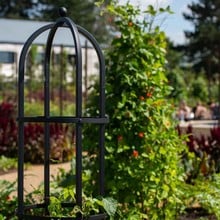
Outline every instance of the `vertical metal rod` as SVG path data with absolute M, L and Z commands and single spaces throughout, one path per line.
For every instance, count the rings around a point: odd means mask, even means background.
M 103 124 L 101 125 L 100 126 L 100 149 L 99 151 L 100 163 L 99 167 L 100 171 L 99 181 L 100 187 L 100 195 L 104 196 L 104 185 L 105 187 L 104 179 L 105 165 L 104 161 L 105 149 L 105 143 L 104 145 L 105 139 L 105 125 Z M 105 69 L 104 58 L 100 49 L 97 52 L 98 54 L 100 66 L 100 92 L 99 103 L 100 113 L 100 117 L 103 118 L 105 117 Z
M 62 44 L 60 47 L 60 56 L 61 54 L 60 59 L 60 75 L 59 90 L 59 100 L 60 116 L 64 115 L 63 114 L 63 94 L 64 92 L 63 93 L 64 87 L 63 89 L 64 76 L 65 72 L 64 68 L 65 70 L 64 66 L 65 64 L 62 56 L 64 55 L 64 49 Z
M 23 195 L 24 187 L 24 123 L 20 121 L 19 120 L 19 124 L 18 129 L 19 127 L 18 136 L 18 213 L 17 213 L 19 220 L 21 220 L 24 213 L 24 193 Z M 20 105 L 23 103 L 19 102 L 19 106 Z
M 76 124 L 76 202 L 78 206 L 82 207 L 82 125 L 80 124 Z
M 23 46 L 19 60 L 18 73 L 18 189 L 17 187 L 18 193 L 18 204 L 17 215 L 19 220 L 23 220 L 24 216 L 24 152 L 24 121 L 24 82 L 25 62 L 26 56 L 30 47 L 30 46 L 35 38 L 39 35 L 46 30 L 50 29 L 52 27 L 52 23 L 41 28 L 36 31 L 31 35 Z
M 75 58 L 76 64 L 75 62 L 76 68 L 76 117 L 80 119 L 79 120 L 77 124 L 76 122 L 76 168 L 75 166 L 76 172 L 76 204 L 81 207 L 82 207 L 82 126 L 81 122 L 82 112 L 82 49 L 80 43 L 79 35 L 77 27 L 73 22 L 72 20 L 66 17 L 64 17 L 66 25 L 70 28 L 73 37 L 75 48 L 75 54 L 76 54 Z
M 53 39 L 56 31 L 58 27 L 63 25 L 65 23 L 70 30 L 72 34 L 74 42 L 76 54 L 76 117 L 80 119 L 81 121 L 82 114 L 82 52 L 79 38 L 79 34 L 76 26 L 70 18 L 66 17 L 62 17 L 58 19 L 48 35 L 46 52 L 45 59 L 45 73 L 49 72 L 50 54 Z M 82 206 L 82 127 L 81 122 L 80 120 L 76 125 L 76 180 L 77 178 L 76 185 L 76 201 L 77 205 Z M 47 89 L 46 92 L 44 93 L 47 93 Z M 47 96 L 49 95 L 48 93 Z M 49 105 L 48 108 L 49 110 Z
M 23 220 L 24 210 L 24 119 L 23 121 L 24 115 L 24 79 L 25 59 L 26 53 L 25 49 L 29 48 L 24 46 L 23 50 L 22 50 L 19 62 L 18 86 L 18 211 L 17 213 L 19 220 Z
M 78 38 L 78 43 L 77 41 L 75 42 L 76 58 L 76 115 L 79 119 L 79 121 L 76 125 L 76 202 L 81 208 L 82 206 L 82 126 L 81 122 L 82 112 L 82 60 L 81 47 Z M 79 38 L 79 34 L 75 37 Z
M 84 83 L 84 90 L 85 88 L 84 95 L 84 101 L 85 99 L 84 104 L 85 106 L 86 104 L 88 93 L 87 91 L 88 87 L 88 40 L 85 41 L 85 46 L 84 51 L 85 49 L 84 53 L 85 57 L 85 63 L 84 68 L 85 72 Z
M 105 186 L 104 179 L 104 169 L 105 171 L 104 160 L 105 150 L 104 146 L 105 132 L 105 126 L 103 123 L 101 126 L 100 124 L 99 135 L 99 165 L 99 192 L 101 196 L 104 196 L 104 184 Z
M 99 63 L 99 73 L 100 77 L 99 84 L 100 93 L 99 100 L 99 117 L 104 119 L 105 115 L 105 62 L 103 54 L 95 38 L 86 30 L 80 26 L 78 26 L 78 28 L 79 32 L 83 34 L 90 42 L 93 45 L 98 57 Z M 105 171 L 104 162 L 104 156 L 105 152 L 104 143 L 105 129 L 105 125 L 100 125 L 99 132 L 99 189 L 100 195 L 104 195 L 104 169 Z
M 50 189 L 50 130 L 49 123 L 45 121 L 44 126 L 45 131 L 44 138 L 44 156 L 45 154 L 44 163 L 44 198 L 46 206 L 46 210 L 45 211 L 47 215 L 48 213 L 47 206 L 49 205 Z M 50 55 L 50 50 L 48 51 L 46 51 L 45 58 L 45 69 L 44 88 L 44 116 L 47 118 L 49 118 L 50 114 L 50 89 L 49 85 L 50 81 L 49 75 Z

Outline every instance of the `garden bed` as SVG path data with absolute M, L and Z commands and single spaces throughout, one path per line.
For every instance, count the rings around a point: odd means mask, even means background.
M 218 219 L 214 215 L 207 213 L 207 212 L 205 209 L 201 208 L 197 207 L 199 208 L 189 208 L 186 210 L 186 214 L 183 215 L 178 218 L 178 220 L 194 220 L 201 219 L 212 220 L 216 220 Z

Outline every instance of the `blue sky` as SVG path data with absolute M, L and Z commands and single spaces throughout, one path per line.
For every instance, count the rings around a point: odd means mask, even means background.
M 130 4 L 138 5 L 142 8 L 146 8 L 148 4 L 152 4 L 153 5 L 157 8 L 162 6 L 163 7 L 170 5 L 171 9 L 174 13 L 175 14 L 171 14 L 164 16 L 161 20 L 161 28 L 167 35 L 175 44 L 180 44 L 185 42 L 186 40 L 184 36 L 184 30 L 190 30 L 194 29 L 190 22 L 186 21 L 183 17 L 182 13 L 185 12 L 190 11 L 187 9 L 187 5 L 192 3 L 193 1 L 195 2 L 196 0 L 130 0 Z M 124 3 L 128 1 L 126 0 L 119 0 L 119 2 L 123 4 Z
M 164 27 L 162 27 L 163 29 L 169 37 L 174 43 L 184 43 L 186 40 L 184 35 L 184 31 L 189 30 L 193 30 L 193 26 L 192 25 L 189 21 L 185 20 L 182 14 L 184 12 L 190 12 L 188 8 L 187 9 L 187 5 L 192 3 L 192 0 L 172 0 L 169 5 L 174 13 L 174 14 L 169 15 L 166 19 L 164 23 Z

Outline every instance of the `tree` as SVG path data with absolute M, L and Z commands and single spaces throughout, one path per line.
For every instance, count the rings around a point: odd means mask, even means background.
M 108 16 L 100 18 L 100 8 L 95 5 L 95 0 L 85 0 L 81 1 L 75 0 L 59 0 L 55 1 L 51 0 L 26 0 L 22 1 L 18 0 L 2 0 L 0 3 L 0 17 L 10 18 L 17 19 L 22 19 L 45 20 L 52 21 L 56 20 L 59 16 L 58 11 L 59 7 L 63 6 L 67 8 L 68 12 L 67 11 L 67 16 L 71 18 L 76 24 L 80 25 L 90 32 L 96 37 L 99 42 L 107 42 L 110 37 L 110 31 L 109 27 Z
M 184 99 L 186 101 L 188 84 L 186 83 L 186 79 L 188 79 L 188 72 L 184 69 L 182 65 L 184 56 L 183 51 L 178 51 L 178 50 L 173 44 L 173 43 L 168 40 L 167 41 L 167 50 L 166 57 L 167 61 L 166 66 L 166 75 L 168 79 L 169 83 L 169 84 L 172 88 L 172 90 L 169 96 L 171 98 L 178 102 Z
M 199 101 L 207 102 L 209 97 L 208 98 L 208 93 L 207 80 L 204 75 L 204 71 L 197 74 L 193 71 L 191 64 L 187 62 L 186 57 L 184 54 L 185 52 L 184 47 L 180 45 L 174 46 L 173 43 L 168 40 L 166 57 L 167 61 L 166 66 L 166 75 L 168 79 L 169 84 L 172 88 L 169 98 L 173 99 L 174 103 L 176 104 L 183 100 L 187 101 L 188 104 L 194 106 L 196 101 L 201 100 Z M 214 86 L 211 91 L 214 93 Z
M 18 19 L 28 19 L 34 17 L 38 15 L 37 6 L 37 2 L 33 0 L 21 0 L 23 1 L 17 0 L 1 0 L 0 3 L 0 17 Z
M 216 74 L 219 74 L 220 62 L 220 12 L 219 14 L 220 6 L 220 0 L 200 0 L 196 3 L 194 2 L 187 6 L 191 12 L 189 13 L 184 13 L 185 19 L 191 22 L 194 26 L 194 30 L 185 32 L 186 37 L 189 40 L 186 46 L 190 60 L 193 62 L 193 66 L 196 72 L 200 72 L 201 70 L 205 71 L 207 78 L 209 82 L 209 88 L 212 79 L 214 78 Z
M 65 6 L 66 7 L 68 11 L 67 16 L 68 16 L 73 19 L 75 23 L 80 25 L 90 32 L 101 42 L 105 42 L 108 40 L 109 36 L 108 26 L 106 16 L 104 19 L 100 17 L 100 8 L 96 6 L 95 1 L 96 0 L 86 0 L 82 1 L 74 0 L 64 0 L 66 1 L 60 0 L 55 1 L 51 0 L 42 0 L 43 5 L 43 9 L 41 11 L 41 15 L 42 15 L 41 19 L 48 20 L 52 20 L 56 19 L 58 14 L 58 10 L 57 9 L 63 6 Z

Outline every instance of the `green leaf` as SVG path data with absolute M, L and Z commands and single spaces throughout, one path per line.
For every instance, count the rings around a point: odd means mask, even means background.
M 118 205 L 116 200 L 110 197 L 106 197 L 108 198 L 103 198 L 103 205 L 105 210 L 109 216 L 113 217 L 115 215 L 117 208 Z

